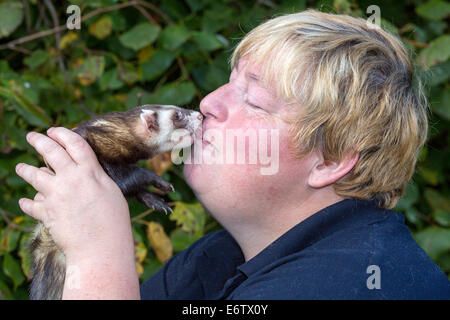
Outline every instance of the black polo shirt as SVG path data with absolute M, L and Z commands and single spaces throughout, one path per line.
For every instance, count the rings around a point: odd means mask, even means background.
M 332 205 L 314 214 L 291 229 L 246 263 L 239 246 L 227 231 L 223 230 L 209 234 L 198 240 L 190 247 L 174 256 L 155 274 L 141 285 L 141 299 L 450 299 L 450 281 L 439 268 L 414 241 L 401 215 L 392 211 L 378 208 L 374 202 L 354 199 L 347 199 Z

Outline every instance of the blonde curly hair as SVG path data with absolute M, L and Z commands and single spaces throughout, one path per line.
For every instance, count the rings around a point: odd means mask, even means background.
M 414 77 L 414 68 L 407 50 L 399 39 L 387 32 L 370 24 L 366 20 L 345 15 L 330 14 L 312 10 L 277 17 L 262 24 L 251 31 L 240 41 L 231 58 L 232 69 L 243 56 L 261 67 L 263 81 L 274 86 L 278 95 L 288 102 L 298 106 L 295 118 L 291 120 L 291 133 L 297 156 L 301 157 L 314 151 L 321 151 L 326 160 L 337 161 L 349 152 L 359 152 L 359 159 L 353 169 L 333 185 L 337 195 L 363 199 L 376 199 L 380 207 L 391 208 L 396 205 L 413 173 L 420 149 L 426 141 L 428 124 L 427 119 L 428 106 L 420 81 Z

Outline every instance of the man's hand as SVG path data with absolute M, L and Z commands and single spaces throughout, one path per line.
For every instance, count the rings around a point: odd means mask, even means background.
M 17 164 L 16 169 L 17 174 L 34 187 L 38 192 L 33 200 L 22 198 L 19 202 L 21 209 L 27 214 L 42 222 L 49 230 L 52 237 L 65 254 L 68 265 L 80 268 L 82 296 L 74 294 L 71 298 L 82 297 L 102 298 L 101 292 L 114 285 L 114 278 L 118 279 L 122 291 L 125 279 L 131 280 L 134 291 L 138 288 L 137 277 L 134 262 L 134 251 L 129 212 L 126 200 L 119 188 L 103 170 L 90 146 L 82 137 L 70 130 L 59 127 L 47 130 L 48 137 L 42 134 L 32 132 L 27 135 L 27 141 L 42 155 L 50 167 L 54 170 L 54 174 L 46 168 L 38 168 L 25 164 Z M 114 288 L 110 288 L 108 298 L 119 298 L 114 293 Z M 105 286 L 102 287 L 102 279 L 106 277 Z M 122 276 L 118 275 L 121 271 L 126 273 Z M 93 290 L 88 286 L 95 286 Z M 66 287 L 64 294 L 67 297 Z

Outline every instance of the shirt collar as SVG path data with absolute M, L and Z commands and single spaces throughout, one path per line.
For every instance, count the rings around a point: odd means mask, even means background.
M 356 199 L 347 199 L 336 203 L 317 212 L 301 222 L 292 228 L 273 242 L 254 257 L 237 268 L 248 277 L 258 271 L 266 265 L 279 259 L 300 251 L 337 231 L 350 227 L 369 224 L 386 218 L 386 210 L 378 208 L 375 201 L 360 200 Z

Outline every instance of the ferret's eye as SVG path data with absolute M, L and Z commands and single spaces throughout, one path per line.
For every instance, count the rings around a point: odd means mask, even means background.
M 178 112 L 174 115 L 173 120 L 176 121 L 180 121 L 182 118 L 182 116 L 181 112 Z

